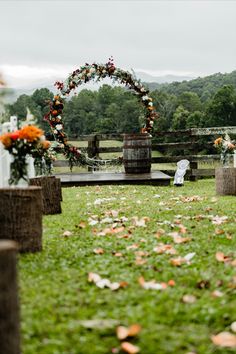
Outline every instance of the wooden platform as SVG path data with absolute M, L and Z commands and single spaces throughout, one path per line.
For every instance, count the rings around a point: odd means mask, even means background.
M 165 186 L 169 186 L 170 184 L 171 177 L 160 171 L 155 171 L 145 174 L 126 174 L 121 172 L 107 173 L 96 172 L 94 173 L 82 173 L 78 174 L 72 173 L 66 173 L 55 175 L 61 179 L 61 183 L 63 187 L 79 186 L 96 185 L 124 184 L 157 185 Z

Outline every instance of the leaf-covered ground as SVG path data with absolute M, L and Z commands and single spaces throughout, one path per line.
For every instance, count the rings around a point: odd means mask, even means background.
M 236 349 L 235 323 L 236 319 L 236 200 L 234 196 L 221 197 L 215 196 L 215 183 L 212 179 L 195 182 L 186 182 L 184 187 L 126 186 L 97 186 L 63 189 L 63 214 L 44 217 L 43 253 L 20 255 L 19 267 L 22 327 L 22 353 L 27 354 L 91 354 L 124 353 L 163 354 L 167 353 L 186 354 L 234 353 Z

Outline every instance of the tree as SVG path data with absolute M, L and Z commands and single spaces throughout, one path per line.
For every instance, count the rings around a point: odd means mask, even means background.
M 177 130 L 185 129 L 186 127 L 187 120 L 189 116 L 190 113 L 182 106 L 178 106 L 173 116 L 172 129 Z
M 208 126 L 225 126 L 236 125 L 236 92 L 233 86 L 229 85 L 225 85 L 220 89 L 218 91 L 208 105 L 206 112 L 206 116 L 205 125 Z

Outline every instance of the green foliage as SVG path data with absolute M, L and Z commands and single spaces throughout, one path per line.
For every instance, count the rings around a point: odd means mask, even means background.
M 229 74 L 216 74 L 206 77 L 180 83 L 176 82 L 169 84 L 156 85 L 152 83 L 150 88 L 154 89 L 151 93 L 154 105 L 160 117 L 155 121 L 154 130 L 159 131 L 190 128 L 195 127 L 207 127 L 236 125 L 236 70 Z M 114 132 L 121 133 L 127 133 L 138 132 L 142 126 L 143 122 L 144 112 L 135 95 L 123 87 L 113 87 L 105 84 L 96 91 L 84 89 L 71 98 L 66 100 L 63 114 L 65 125 L 65 130 L 69 137 L 74 137 L 84 134 L 89 134 L 97 132 L 106 133 Z M 48 123 L 43 121 L 43 116 L 49 111 L 48 101 L 54 95 L 48 89 L 44 88 L 35 91 L 31 96 L 25 95 L 21 95 L 14 104 L 8 106 L 9 114 L 18 116 L 20 120 L 25 119 L 27 106 L 35 116 L 37 122 L 46 132 L 50 131 Z
M 63 214 L 43 217 L 43 252 L 32 254 L 20 254 L 19 267 L 21 309 L 22 354 L 108 354 L 120 346 L 116 333 L 116 325 L 111 321 L 110 326 L 97 325 L 92 328 L 80 321 L 104 319 L 114 320 L 119 324 L 127 326 L 138 322 L 142 327 L 142 331 L 132 342 L 140 347 L 140 353 L 151 354 L 157 353 L 170 354 L 196 353 L 201 354 L 231 354 L 235 349 L 217 347 L 212 344 L 211 336 L 223 331 L 230 331 L 230 324 L 236 320 L 235 299 L 235 268 L 228 262 L 218 262 L 214 255 L 219 251 L 235 259 L 236 253 L 235 222 L 234 197 L 230 196 L 215 198 L 215 180 L 202 180 L 195 183 L 186 182 L 183 188 L 150 186 L 112 186 L 69 188 L 63 189 Z M 96 234 L 110 225 L 101 222 L 94 226 L 87 225 L 90 216 L 100 221 L 107 217 L 114 210 L 119 211 L 118 219 L 125 216 L 129 220 L 124 222 L 125 228 L 124 233 L 102 236 Z M 158 243 L 173 244 L 173 239 L 168 233 L 180 231 L 180 221 L 187 229 L 183 237 L 192 237 L 190 242 L 174 245 L 178 255 L 158 254 L 153 251 Z M 128 281 L 128 287 L 115 291 L 99 288 L 87 281 L 89 272 L 94 272 L 112 281 Z M 146 281 L 166 282 L 173 279 L 176 285 L 162 291 L 146 290 L 140 287 L 138 280 L 142 275 Z M 169 259 L 188 254 L 192 252 L 196 253 L 190 263 L 174 268 Z M 131 220 L 133 216 L 150 218 L 145 227 L 134 227 Z M 136 251 L 147 252 L 146 261 L 143 265 L 136 264 Z M 212 217 L 228 216 L 225 223 L 218 225 L 212 224 Z M 183 302 L 183 296 L 188 294 L 195 296 L 196 301 L 192 304 Z M 104 248 L 104 254 L 98 255 L 92 251 L 97 248 Z M 222 292 L 222 297 L 212 296 L 215 290 Z M 139 244 L 139 249 L 126 249 L 133 244 Z M 72 232 L 71 236 L 63 237 L 65 230 Z M 159 229 L 163 229 L 159 239 L 155 235 Z M 94 201 L 105 198 L 106 202 L 99 204 Z M 184 202 L 185 198 L 194 197 L 192 202 Z M 114 252 L 121 252 L 124 256 L 116 257 Z M 129 238 L 119 238 L 118 235 L 125 235 Z

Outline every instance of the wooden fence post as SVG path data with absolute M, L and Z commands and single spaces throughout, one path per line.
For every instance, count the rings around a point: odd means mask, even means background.
M 94 134 L 90 136 L 88 142 L 88 157 L 93 158 L 98 158 L 99 156 L 99 140 L 97 134 Z M 88 166 L 88 171 L 100 170 L 99 169 L 99 167 L 94 167 Z
M 193 175 L 193 169 L 198 169 L 198 162 L 196 161 L 191 161 L 190 159 L 190 166 L 189 164 L 190 169 L 190 173 L 189 178 L 190 181 L 197 181 L 197 176 L 195 175 Z M 198 153 L 198 149 L 196 147 L 196 136 L 192 135 L 192 131 L 190 134 L 190 139 L 193 147 L 191 149 L 191 155 L 197 155 Z
M 20 354 L 20 330 L 19 307 L 18 293 L 17 274 L 17 245 L 14 241 L 6 240 L 2 240 L 0 243 L 0 353 L 5 354 Z

